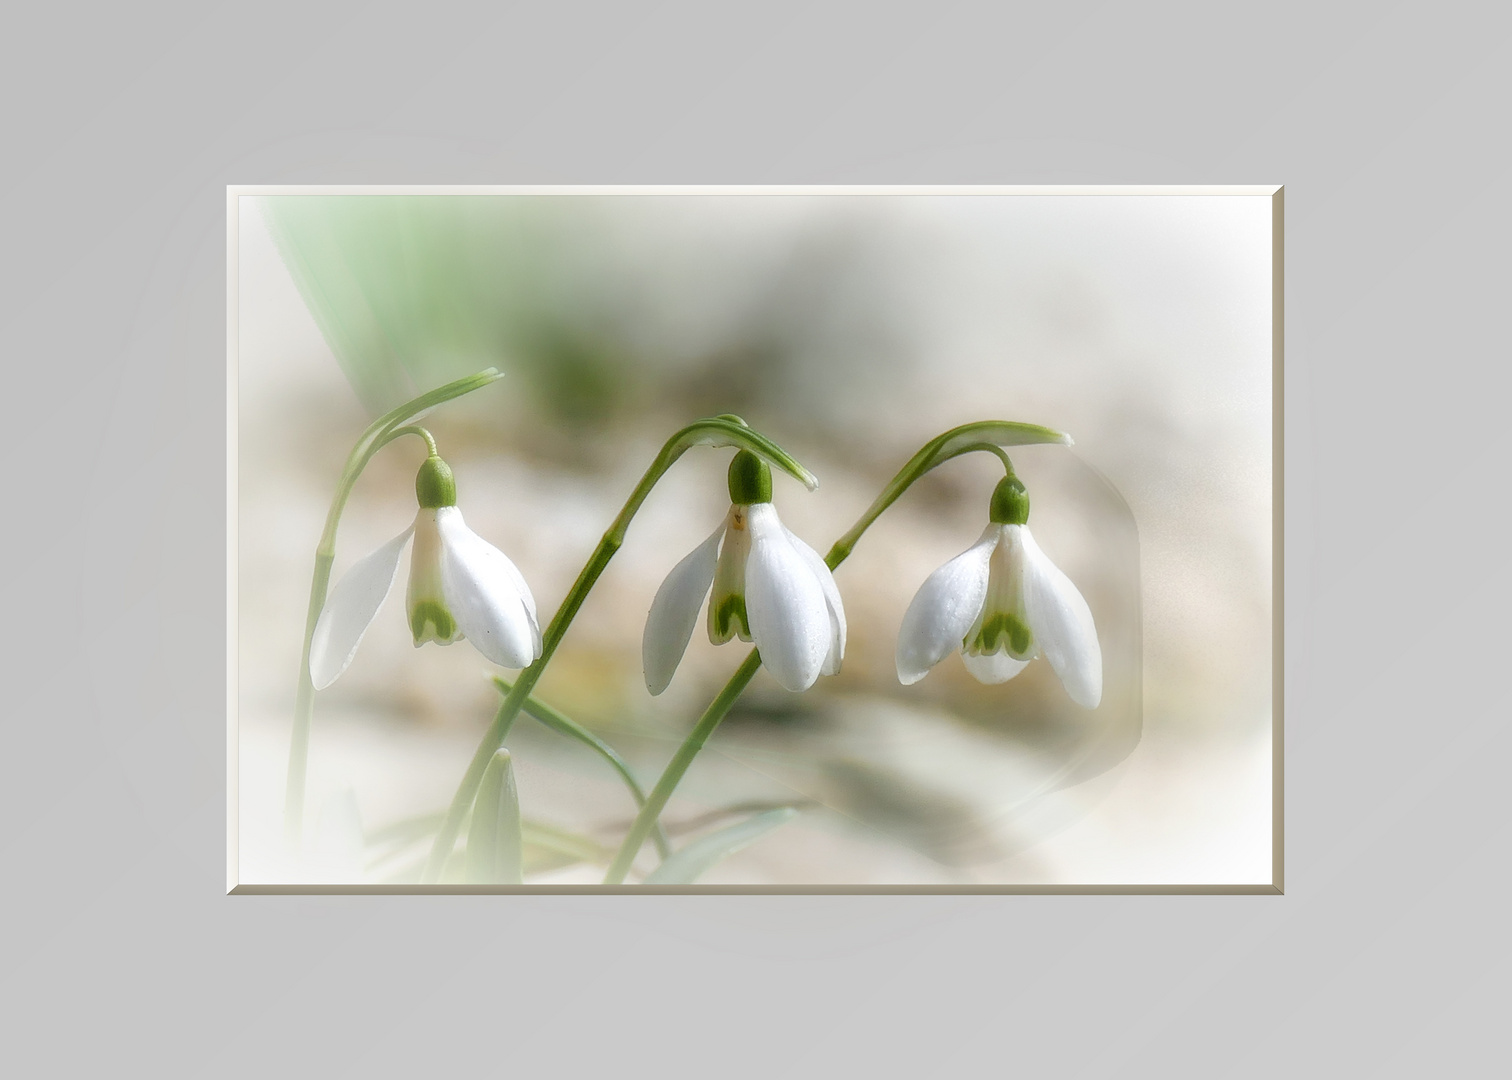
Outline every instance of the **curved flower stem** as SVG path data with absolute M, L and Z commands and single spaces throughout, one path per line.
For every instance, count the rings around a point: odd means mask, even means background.
M 348 457 L 336 487 L 317 548 L 301 656 L 287 776 L 284 815 L 286 838 L 297 851 L 302 831 L 310 727 L 312 718 L 314 690 L 309 672 L 309 657 L 314 630 L 327 596 L 335 549 L 335 536 L 346 503 L 358 478 L 377 451 L 400 436 L 415 435 L 424 439 L 431 454 L 437 447 L 429 432 L 413 423 L 437 406 L 499 380 L 504 375 L 495 368 L 490 368 L 447 384 L 407 402 L 374 421 L 360 436 Z
M 1072 441 L 1069 435 L 1040 426 L 1006 421 L 981 421 L 954 428 L 929 441 L 904 465 L 853 527 L 832 546 L 826 561 L 832 568 L 845 558 L 866 529 L 921 476 L 949 459 L 974 450 L 1028 444 L 1052 444 L 1071 445 Z
M 955 457 L 974 451 L 991 452 L 1000 458 L 1011 477 L 1014 469 L 1002 446 L 1039 443 L 1072 444 L 1070 436 L 1041 426 L 1003 421 L 982 421 L 953 428 L 925 444 L 893 479 L 853 527 L 834 544 L 824 561 L 832 571 L 842 563 L 871 524 L 925 473 Z M 606 884 L 622 884 L 636 855 L 687 769 L 761 665 L 758 651 L 753 650 L 719 693 L 682 744 L 639 813 L 602 882 Z
M 696 421 L 673 435 L 653 460 L 586 564 L 542 636 L 542 654 L 519 675 L 482 740 L 454 796 L 441 829 L 437 835 L 421 881 L 435 882 L 455 846 L 462 820 L 475 799 L 484 771 L 495 752 L 500 748 L 505 733 L 531 693 L 592 587 L 622 544 L 629 524 L 654 486 L 686 450 L 695 445 L 734 446 L 757 454 L 813 489 L 818 483 L 811 473 L 777 445 L 733 417 L 723 416 Z
M 414 435 L 421 438 L 425 441 L 429 456 L 438 456 L 438 449 L 435 440 L 426 429 L 417 425 L 407 425 L 390 433 L 379 445 L 383 445 L 404 435 Z
M 679 748 L 646 801 L 616 855 L 603 881 L 607 885 L 621 884 L 646 838 L 658 824 L 659 815 L 694 759 L 760 667 L 759 651 L 753 649 L 708 708 Z
M 1011 478 L 1016 475 L 1010 458 L 1004 450 L 995 443 L 985 442 L 964 445 L 954 456 L 974 451 L 980 451 L 990 453 L 997 457 L 1003 465 L 1007 476 Z

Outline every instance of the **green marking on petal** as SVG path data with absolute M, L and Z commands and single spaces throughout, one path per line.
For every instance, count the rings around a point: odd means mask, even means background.
M 1015 616 L 1010 614 L 1004 616 L 1009 639 L 1009 651 L 1012 656 L 1020 659 L 1030 651 L 1032 642 L 1032 635 L 1027 625 Z
M 963 641 L 963 647 L 973 654 L 988 655 L 1004 649 L 1016 659 L 1024 659 L 1030 650 L 1033 636 L 1026 624 L 1014 614 L 1006 612 L 997 612 L 983 622 L 982 626 L 975 638 Z
M 751 640 L 745 601 L 743 595 L 736 594 L 725 597 L 718 605 L 715 611 L 714 621 L 717 637 L 726 641 L 737 632 L 742 640 Z M 738 622 L 739 630 L 732 631 L 731 626 L 732 622 Z
M 410 612 L 410 626 L 414 641 L 417 646 L 427 641 L 437 641 L 444 644 L 454 641 L 459 636 L 455 620 L 444 604 L 432 599 L 417 601 Z

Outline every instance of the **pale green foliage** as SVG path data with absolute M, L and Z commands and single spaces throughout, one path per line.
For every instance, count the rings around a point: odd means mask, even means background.
M 782 807 L 757 814 L 746 820 L 695 840 L 674 854 L 645 879 L 647 884 L 690 884 L 718 862 L 753 843 L 768 832 L 797 816 L 798 811 L 792 807 Z
M 473 812 L 466 848 L 467 880 L 472 883 L 489 884 L 519 884 L 522 879 L 522 835 L 518 797 L 511 757 L 507 750 L 498 750 L 485 771 Z
M 273 238 L 294 281 L 352 386 L 372 413 L 381 412 L 424 391 L 505 358 L 521 298 L 529 294 L 521 259 L 530 246 L 522 232 L 532 215 L 531 201 L 493 196 L 264 196 L 261 206 Z

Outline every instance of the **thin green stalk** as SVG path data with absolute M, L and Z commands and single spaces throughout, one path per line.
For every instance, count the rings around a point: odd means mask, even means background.
M 605 885 L 615 885 L 623 882 L 637 853 L 659 819 L 659 815 L 694 759 L 760 667 L 759 651 L 753 649 L 720 693 L 709 706 L 671 760 L 631 827 L 604 879 Z
M 958 454 L 976 451 L 991 453 L 999 459 L 1003 465 L 1007 476 L 1012 478 L 1015 474 L 1011 460 L 1005 451 L 996 444 L 988 442 L 981 442 L 965 445 L 959 450 Z
M 358 478 L 377 451 L 390 442 L 407 434 L 424 438 L 431 453 L 435 453 L 435 441 L 425 429 L 414 426 L 414 422 L 439 405 L 497 381 L 504 375 L 495 368 L 490 368 L 425 393 L 376 419 L 360 436 L 349 455 L 339 479 L 317 547 L 301 655 L 287 777 L 284 816 L 286 835 L 292 848 L 298 850 L 302 832 L 309 740 L 315 692 L 310 678 L 309 657 L 315 625 L 326 601 L 335 554 L 335 537 L 344 508 Z
M 813 489 L 818 483 L 811 473 L 778 446 L 734 417 L 721 416 L 697 421 L 673 435 L 652 462 L 596 548 L 542 636 L 542 654 L 522 672 L 507 695 L 495 719 L 481 741 L 449 807 L 447 818 L 436 838 L 422 881 L 435 882 L 455 846 L 463 816 L 476 798 L 478 787 L 489 761 L 502 744 L 504 733 L 531 693 L 594 584 L 622 544 L 630 522 L 654 486 L 677 459 L 693 445 L 733 446 L 754 452 Z
M 1003 421 L 982 421 L 953 428 L 925 444 L 900 470 L 855 525 L 833 545 L 824 562 L 833 571 L 848 557 L 854 546 L 871 524 L 926 472 L 955 457 L 974 451 L 992 452 L 1001 459 L 1010 476 L 1013 468 L 1002 446 L 1048 443 L 1071 445 L 1071 436 L 1041 426 Z M 759 653 L 753 650 L 720 692 L 678 750 L 636 818 L 604 880 L 604 884 L 622 884 L 636 855 L 662 810 L 696 756 L 760 666 Z
M 561 712 L 532 695 L 526 699 L 523 711 L 545 726 L 580 742 L 596 752 L 618 773 L 631 793 L 639 810 L 646 800 L 645 792 L 625 762 L 608 744 Z M 658 823 L 652 837 L 663 860 L 670 855 L 670 846 L 663 830 Z M 506 694 L 513 684 L 496 675 L 493 682 Z
M 417 425 L 408 425 L 391 432 L 379 445 L 384 445 L 404 435 L 414 435 L 421 438 L 425 441 L 429 456 L 438 456 L 438 448 L 435 440 L 426 429 Z
M 987 443 L 998 447 L 1033 444 L 1073 444 L 1070 436 L 1042 426 L 1003 421 L 981 421 L 954 428 L 929 441 L 904 465 L 852 528 L 831 546 L 826 562 L 833 568 L 848 555 L 860 537 L 880 515 L 900 497 L 904 491 L 923 475 L 949 459 L 977 449 L 987 449 Z

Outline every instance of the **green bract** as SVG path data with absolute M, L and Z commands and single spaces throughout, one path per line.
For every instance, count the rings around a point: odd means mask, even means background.
M 1019 445 L 1042 444 L 1072 445 L 1069 435 L 1042 426 L 1008 421 L 979 421 L 952 429 L 929 441 L 903 466 L 852 528 L 833 545 L 825 560 L 832 569 L 848 556 L 855 543 L 871 524 L 921 476 L 948 460 L 975 450 Z
M 696 421 L 675 434 L 664 447 L 659 462 L 664 461 L 669 465 L 694 445 L 731 446 L 750 452 L 792 476 L 812 491 L 818 489 L 819 481 L 811 472 L 769 439 L 747 426 L 737 417 L 724 415 Z

